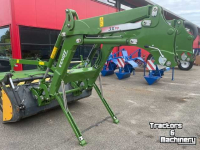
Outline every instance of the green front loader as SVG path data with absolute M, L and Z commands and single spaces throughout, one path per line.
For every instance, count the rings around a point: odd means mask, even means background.
M 101 86 L 99 88 L 95 82 L 97 79 L 109 55 L 114 47 L 123 45 L 126 46 L 132 46 L 145 47 L 154 57 L 155 63 L 164 66 L 173 67 L 177 65 L 176 44 L 177 29 L 170 25 L 168 23 L 163 16 L 161 6 L 147 6 L 97 17 L 81 20 L 80 21 L 77 14 L 74 10 L 68 9 L 66 11 L 66 19 L 59 35 L 48 62 L 37 60 L 11 59 L 10 61 L 12 68 L 19 64 L 24 64 L 37 65 L 41 68 L 46 68 L 46 71 L 36 71 L 36 70 L 16 72 L 13 71 L 6 73 L 0 75 L 1 79 L 0 81 L 1 93 L 0 105 L 3 113 L 3 123 L 15 122 L 45 110 L 60 106 L 62 110 L 73 130 L 81 146 L 86 144 L 86 143 L 69 110 L 67 102 L 72 102 L 90 96 L 94 87 L 99 97 L 113 120 L 114 123 L 118 123 L 119 121 L 104 98 Z M 94 45 L 89 55 L 86 60 L 69 70 L 69 66 L 78 45 L 89 44 Z M 93 65 L 91 63 L 97 53 L 98 57 Z M 54 62 L 57 55 L 59 56 L 57 63 Z
M 182 19 L 177 20 L 173 19 L 175 20 L 171 20 L 167 22 L 172 26 L 177 29 L 176 44 L 176 53 L 178 57 L 178 65 L 179 69 L 184 70 L 189 70 L 193 67 L 194 61 L 193 46 L 193 42 L 196 38 L 198 34 L 198 30 L 196 26 L 191 23 L 190 22 L 181 20 Z

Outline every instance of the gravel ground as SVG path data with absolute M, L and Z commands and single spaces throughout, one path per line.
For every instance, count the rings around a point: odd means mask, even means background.
M 104 96 L 117 116 L 120 121 L 117 125 L 113 123 L 109 115 L 95 91 L 93 93 L 90 97 L 68 105 L 71 112 L 84 137 L 88 144 L 84 147 L 80 147 L 72 130 L 60 108 L 57 108 L 20 121 L 21 122 L 6 124 L 0 124 L 0 150 L 41 150 L 48 149 L 63 150 L 68 149 L 109 150 L 114 149 L 112 150 L 124 149 L 128 150 L 137 149 L 168 149 L 199 149 L 200 137 L 200 93 L 199 89 L 200 81 L 200 67 L 194 66 L 192 70 L 188 71 L 181 71 L 175 68 L 175 80 L 171 81 L 171 71 L 165 73 L 164 77 L 160 81 L 153 85 L 149 86 L 144 79 L 142 72 L 137 72 L 129 78 L 119 81 L 115 75 L 103 77 Z M 183 145 L 160 143 L 160 136 L 165 136 L 169 137 L 169 129 L 150 129 L 149 122 L 164 123 L 183 123 L 183 129 L 176 129 L 176 137 L 197 137 L 197 145 Z M 0 117 L 2 118 L 2 113 L 0 113 Z

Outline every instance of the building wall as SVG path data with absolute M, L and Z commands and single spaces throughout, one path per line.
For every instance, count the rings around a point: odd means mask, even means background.
M 14 11 L 16 22 L 17 25 L 21 25 L 28 26 L 44 28 L 52 29 L 56 29 L 60 30 L 61 29 L 63 24 L 66 17 L 66 15 L 65 11 L 67 8 L 76 10 L 78 14 L 80 19 L 85 19 L 85 18 L 97 16 L 115 12 L 117 11 L 115 7 L 108 6 L 104 4 L 89 0 L 13 0 L 14 4 Z
M 198 35 L 193 44 L 193 48 L 196 49 L 196 48 L 200 48 L 200 35 Z
M 80 19 L 84 19 L 89 17 L 93 17 L 106 14 L 112 13 L 117 11 L 117 9 L 113 7 L 97 2 L 90 0 L 10 0 L 11 2 L 11 11 L 12 16 L 11 23 L 10 29 L 11 27 L 11 38 L 12 44 L 13 58 L 14 58 L 22 59 L 21 48 L 20 40 L 19 25 L 39 28 L 52 29 L 60 30 L 62 28 L 65 18 L 66 20 L 66 15 L 65 11 L 67 8 L 76 10 L 78 14 Z M 22 70 L 22 65 L 18 65 L 18 67 L 15 67 L 15 70 Z
M 3 26 L 11 24 L 11 9 L 10 0 L 0 0 L 0 27 Z

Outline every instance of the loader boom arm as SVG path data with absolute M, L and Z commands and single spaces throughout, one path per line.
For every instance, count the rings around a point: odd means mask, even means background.
M 76 135 L 81 145 L 86 144 L 66 105 L 66 94 L 71 93 L 75 95 L 80 95 L 85 90 L 90 90 L 94 87 L 107 110 L 111 116 L 115 124 L 119 122 L 104 98 L 101 89 L 100 91 L 95 82 L 114 47 L 123 45 L 126 46 L 148 47 L 147 49 L 154 57 L 155 63 L 172 67 L 177 65 L 175 57 L 175 39 L 177 30 L 168 24 L 162 14 L 162 8 L 158 6 L 147 6 L 133 9 L 115 13 L 96 17 L 82 20 L 79 20 L 78 16 L 74 10 L 66 9 L 66 19 L 62 29 L 58 37 L 48 62 L 38 61 L 33 61 L 13 59 L 11 61 L 13 66 L 18 63 L 25 64 L 42 65 L 47 66 L 43 79 L 40 80 L 38 87 L 33 87 L 30 89 L 38 104 L 38 106 L 43 106 L 49 104 L 52 100 L 56 99 L 61 107 Z M 90 44 L 94 46 L 84 65 L 80 65 L 79 67 L 75 67 L 68 71 L 69 66 L 78 45 Z M 93 66 L 88 65 L 93 59 L 95 54 L 101 46 L 98 57 Z M 69 83 L 74 88 L 66 92 L 64 84 Z M 54 73 L 50 83 L 45 80 L 49 75 L 50 71 Z M 56 66 L 53 65 L 57 54 L 59 53 L 59 58 Z M 62 93 L 59 92 L 60 87 L 62 87 Z
M 170 67 L 176 66 L 177 62 L 175 60 L 175 43 L 176 29 L 169 25 L 162 15 L 162 8 L 158 6 L 152 6 L 148 5 L 148 6 L 106 15 L 82 20 L 78 20 L 78 16 L 74 10 L 66 9 L 66 19 L 62 29 L 59 35 L 54 48 L 51 55 L 48 63 L 43 63 L 48 66 L 46 73 L 47 75 L 49 70 L 54 70 L 54 75 L 50 89 L 50 95 L 54 95 L 58 90 L 60 86 L 61 80 L 63 80 L 67 83 L 72 81 L 85 80 L 89 77 L 91 78 L 88 81 L 88 85 L 92 86 L 98 76 L 110 53 L 114 47 L 122 45 L 134 46 L 143 47 L 147 45 L 152 46 L 159 48 L 164 56 L 164 58 L 160 56 L 160 52 L 154 49 L 148 48 L 146 49 L 154 56 L 156 64 L 166 65 Z M 78 46 L 83 44 L 96 44 L 98 48 L 102 43 L 104 48 L 101 49 L 101 53 L 94 66 L 88 68 L 74 69 L 69 72 L 67 72 L 70 63 L 76 50 L 77 46 Z M 63 43 L 58 61 L 57 66 L 53 69 L 52 65 L 55 60 L 55 58 L 61 45 Z M 19 60 L 20 63 L 23 63 L 23 60 Z M 95 50 L 91 53 L 95 53 L 96 49 Z M 91 57 L 90 60 L 94 57 Z

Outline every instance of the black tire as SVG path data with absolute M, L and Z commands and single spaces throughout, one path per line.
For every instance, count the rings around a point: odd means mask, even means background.
M 3 112 L 2 104 L 0 104 L 0 111 Z
M 183 66 L 183 63 L 180 63 L 178 66 L 179 69 L 182 70 L 186 71 L 190 70 L 193 66 L 194 65 L 194 61 L 191 61 L 186 63 L 191 63 L 189 65 L 185 66 Z
M 187 63 L 191 63 L 186 67 L 184 66 L 180 63 L 178 66 L 179 69 L 182 70 L 188 71 L 188 70 L 192 69 L 193 65 L 194 65 L 194 61 L 191 61 Z M 149 60 L 153 59 L 153 57 L 150 53 L 149 56 L 148 55 L 147 60 Z
M 147 60 L 149 60 L 153 59 L 154 61 L 153 55 L 151 54 L 149 54 L 147 58 Z
M 3 113 L 2 102 L 2 98 L 1 100 L 2 97 L 1 92 L 0 90 L 0 109 Z
M 197 26 L 196 26 L 193 24 L 187 21 L 184 21 L 185 28 L 187 28 L 191 30 L 193 37 L 194 35 L 194 41 L 198 35 L 198 30 Z

